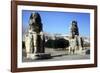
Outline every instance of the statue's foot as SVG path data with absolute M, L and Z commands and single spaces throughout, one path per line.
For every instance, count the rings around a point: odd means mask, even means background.
M 30 54 L 27 54 L 26 58 L 29 59 L 30 58 Z
M 36 59 L 36 57 L 37 59 L 36 54 L 27 54 L 26 58 L 29 59 Z
M 31 54 L 31 59 L 37 59 L 37 58 L 36 54 Z

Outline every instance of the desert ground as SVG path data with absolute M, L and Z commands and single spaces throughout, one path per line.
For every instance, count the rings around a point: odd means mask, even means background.
M 27 59 L 25 56 L 25 49 L 23 49 L 22 56 L 22 62 L 35 62 L 48 61 L 54 61 L 67 60 L 77 60 L 90 59 L 90 54 L 80 54 L 82 55 L 76 54 L 68 54 L 66 50 L 57 50 L 50 48 L 45 48 L 45 53 L 47 53 L 51 54 L 51 58 L 45 59 Z M 88 50 L 89 50 L 88 48 L 85 52 Z

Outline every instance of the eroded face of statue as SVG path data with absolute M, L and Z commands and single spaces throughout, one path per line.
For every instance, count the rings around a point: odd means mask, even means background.
M 77 21 L 72 21 L 72 22 L 71 26 L 72 24 L 71 29 L 72 39 L 73 37 L 74 39 L 75 35 L 79 35 L 79 29 L 78 31 Z
M 39 14 L 39 13 L 34 12 L 33 14 L 32 12 L 29 20 L 29 29 L 37 33 L 41 32 L 42 31 L 42 27 L 41 18 Z

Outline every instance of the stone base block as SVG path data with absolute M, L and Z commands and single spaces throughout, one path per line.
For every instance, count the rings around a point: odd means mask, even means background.
M 47 53 L 39 53 L 35 55 L 37 56 L 35 57 L 38 57 L 38 59 L 48 59 L 52 58 L 51 54 Z
M 27 58 L 31 59 L 35 59 L 33 60 L 38 59 L 48 59 L 52 58 L 51 54 L 47 53 L 38 53 L 36 54 L 28 54 Z

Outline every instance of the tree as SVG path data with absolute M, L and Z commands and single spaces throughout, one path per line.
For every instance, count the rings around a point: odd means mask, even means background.
M 55 40 L 55 48 L 65 48 L 69 46 L 69 41 L 62 38 Z
M 45 43 L 45 47 L 50 48 L 54 48 L 54 40 L 50 39 Z
M 49 39 L 45 44 L 45 47 L 50 48 L 56 48 L 54 49 L 61 48 L 65 48 L 69 46 L 69 41 L 62 38 L 58 39 L 54 39 L 56 40 Z

